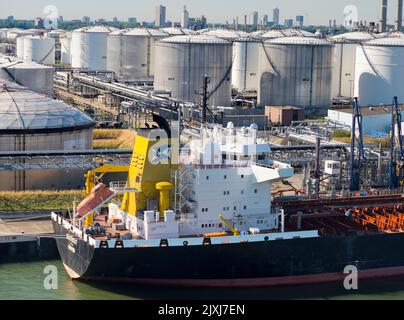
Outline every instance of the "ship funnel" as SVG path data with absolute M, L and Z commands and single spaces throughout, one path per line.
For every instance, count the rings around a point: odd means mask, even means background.
M 397 14 L 396 19 L 395 30 L 400 32 L 402 31 L 402 27 L 403 9 L 403 0 L 398 0 L 397 3 Z

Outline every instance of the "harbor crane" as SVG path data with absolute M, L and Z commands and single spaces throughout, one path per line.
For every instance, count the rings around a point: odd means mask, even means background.
M 398 102 L 398 98 L 394 97 L 393 101 L 392 110 L 391 136 L 390 147 L 389 174 L 389 189 L 396 189 L 403 184 L 403 180 L 404 156 L 402 136 L 402 127 L 401 129 L 402 119 L 401 110 Z
M 351 192 L 359 191 L 360 187 L 360 174 L 362 163 L 366 158 L 365 157 L 363 138 L 363 130 L 362 121 L 363 119 L 358 99 L 356 96 L 353 102 L 353 117 L 351 139 L 351 148 L 350 171 L 350 176 L 349 187 Z

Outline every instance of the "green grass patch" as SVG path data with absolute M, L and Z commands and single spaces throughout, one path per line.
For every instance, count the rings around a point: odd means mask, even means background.
M 11 192 L 0 192 L 0 212 L 13 212 L 30 211 L 53 210 L 64 210 L 73 207 L 73 201 L 76 201 L 77 204 L 86 197 L 82 190 L 69 190 L 67 191 L 33 191 Z
M 340 138 L 350 138 L 351 136 L 351 132 L 346 130 L 338 130 L 334 132 L 332 136 L 333 139 Z

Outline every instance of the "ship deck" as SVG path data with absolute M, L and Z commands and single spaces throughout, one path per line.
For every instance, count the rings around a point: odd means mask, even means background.
M 278 207 L 282 206 L 285 213 L 285 231 L 289 232 L 318 230 L 320 236 L 345 236 L 353 232 L 360 234 L 395 233 L 404 233 L 404 198 L 400 195 L 395 196 L 388 196 L 334 199 L 326 199 L 295 201 L 275 200 L 274 202 Z M 102 234 L 95 234 L 91 236 L 97 240 L 105 240 L 121 238 L 129 233 L 129 230 L 115 230 L 108 218 L 107 210 L 101 210 L 101 214 L 95 216 L 94 223 L 98 223 L 106 232 Z M 204 234 L 196 235 L 193 237 L 206 237 L 223 236 L 223 233 L 217 234 Z M 261 233 L 279 233 L 279 230 L 262 230 Z M 132 239 L 142 239 L 132 234 Z M 226 234 L 232 235 L 231 231 Z
M 332 199 L 303 200 L 299 201 L 287 201 L 280 199 L 276 200 L 275 204 L 284 208 L 287 219 L 286 224 L 288 229 L 294 231 L 299 230 L 316 229 L 320 231 L 320 235 L 329 236 L 327 235 L 339 236 L 345 235 L 350 232 L 367 233 L 404 233 L 404 199 L 402 195 L 391 195 L 389 196 L 381 196 L 359 197 Z

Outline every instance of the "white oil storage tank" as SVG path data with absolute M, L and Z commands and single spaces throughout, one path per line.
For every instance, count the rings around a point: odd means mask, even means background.
M 232 80 L 232 85 L 238 92 L 257 91 L 259 82 L 258 73 L 258 61 L 259 51 L 262 46 L 262 42 L 259 38 L 249 37 L 247 38 L 241 38 L 233 42 L 233 57 Z
M 386 37 L 369 41 L 357 47 L 356 52 L 355 96 L 359 97 L 361 105 L 391 104 L 395 96 L 404 98 L 404 89 L 403 85 L 404 77 L 404 38 L 398 37 Z
M 25 61 L 32 61 L 43 64 L 55 64 L 55 39 L 51 38 L 46 38 L 38 36 L 25 36 L 27 37 L 19 38 L 18 41 L 22 38 L 23 44 L 23 50 L 22 59 Z
M 20 59 L 23 59 L 24 49 L 24 37 L 20 37 L 16 39 L 16 49 L 15 54 L 16 52 L 16 57 Z
M 71 46 L 72 34 L 69 32 L 60 37 L 61 55 L 61 64 L 71 64 Z
M 325 114 L 327 109 L 331 106 L 331 89 L 332 67 L 333 44 L 326 40 L 306 37 L 286 37 L 265 41 L 263 47 L 264 50 L 260 50 L 259 59 L 259 71 L 260 83 L 258 95 L 259 105 L 264 106 L 287 106 L 301 107 L 305 108 L 307 114 Z
M 107 66 L 107 70 L 115 72 L 116 78 L 121 81 L 127 82 L 139 80 L 152 80 L 154 76 L 155 43 L 163 38 L 167 37 L 167 34 L 159 30 L 153 29 L 137 28 L 135 29 L 130 29 L 115 31 L 108 35 Z
M 43 65 L 32 62 L 22 62 L 18 63 L 15 63 L 5 68 L 10 76 L 12 77 L 15 82 L 34 91 L 50 96 L 53 96 L 53 84 L 54 68 L 50 66 Z
M 105 26 L 95 26 L 91 27 L 86 27 L 72 31 L 71 52 L 72 67 L 76 68 L 92 70 L 106 70 L 107 64 L 107 35 L 117 29 Z
M 163 39 L 156 44 L 155 84 L 155 90 L 167 90 L 172 92 L 172 96 L 185 102 L 198 103 L 200 100 L 200 95 L 204 74 L 210 78 L 209 90 L 209 104 L 212 106 L 231 106 L 231 80 L 232 58 L 232 42 L 215 37 L 203 35 L 189 35 L 187 36 L 179 36 Z
M 335 45 L 333 63 L 332 98 L 352 98 L 354 94 L 356 49 L 361 43 L 377 38 L 374 34 L 367 32 L 349 32 L 343 34 L 337 35 L 330 38 L 330 39 Z
M 0 29 L 0 41 L 3 41 L 7 39 L 7 35 L 8 29 L 4 28 Z
M 0 89 L 0 152 L 67 150 L 87 150 L 92 148 L 92 132 L 94 124 L 91 118 L 79 110 L 64 103 L 26 89 L 14 83 L 2 82 Z M 63 169 L 63 160 L 53 159 L 55 165 L 53 169 L 34 170 L 4 171 L 0 172 L 0 190 L 27 190 L 72 189 L 81 188 L 83 181 L 84 169 L 71 169 L 67 171 Z M 60 168 L 56 169 L 59 163 Z

